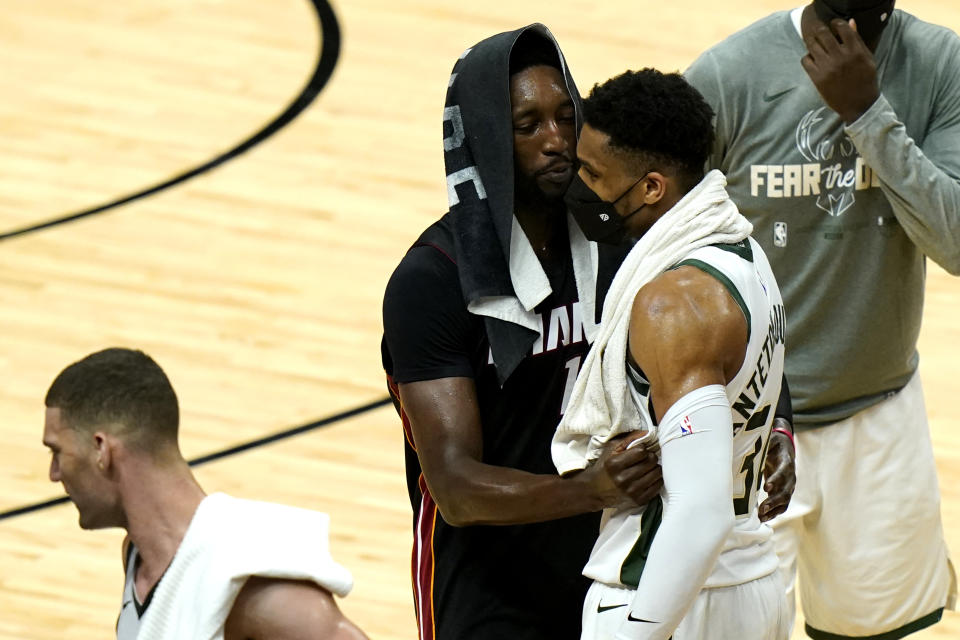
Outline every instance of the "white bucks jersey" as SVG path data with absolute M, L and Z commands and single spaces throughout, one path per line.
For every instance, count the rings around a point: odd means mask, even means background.
M 128 545 L 124 587 L 122 597 L 121 610 L 117 620 L 116 629 L 117 640 L 135 640 L 140 630 L 142 616 L 144 615 L 152 597 L 153 589 L 142 604 L 137 597 L 134 585 L 136 570 L 140 560 L 137 549 L 132 542 Z
M 720 556 L 704 586 L 717 587 L 739 584 L 771 574 L 778 567 L 770 527 L 760 522 L 757 511 L 759 489 L 762 483 L 762 468 L 783 376 L 785 316 L 780 292 L 765 255 L 753 238 L 736 244 L 705 247 L 694 251 L 675 267 L 692 266 L 710 274 L 726 287 L 746 317 L 749 339 L 742 367 L 725 388 L 733 420 L 732 499 L 736 520 L 735 527 L 725 542 Z M 608 509 L 604 512 L 599 536 L 583 574 L 602 583 L 636 588 L 662 514 L 662 500 L 657 498 L 648 507 L 625 510 Z M 656 419 L 650 408 L 649 385 L 642 373 L 628 366 L 632 395 L 643 422 L 656 432 Z M 658 434 L 659 442 L 669 435 Z

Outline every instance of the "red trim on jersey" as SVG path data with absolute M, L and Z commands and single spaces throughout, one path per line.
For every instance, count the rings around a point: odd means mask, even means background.
M 404 434 L 408 444 L 416 452 L 412 431 L 408 417 L 403 407 L 400 397 L 398 385 L 396 384 L 391 376 L 387 374 L 387 378 L 388 388 L 400 407 L 400 413 Z
M 455 260 L 442 248 L 434 243 L 422 241 L 418 241 L 418 242 L 414 244 L 412 248 L 421 247 L 430 247 L 435 249 L 444 255 L 449 261 L 455 265 L 457 264 Z
M 435 640 L 435 622 L 433 606 L 434 566 L 434 552 L 433 541 L 438 509 L 429 491 L 422 472 L 417 480 L 422 497 L 415 528 L 411 562 L 411 573 L 419 640 Z M 399 405 L 404 434 L 409 446 L 416 451 L 409 419 L 400 400 L 399 387 L 388 373 L 387 382 L 391 393 Z
M 433 540 L 438 510 L 421 473 L 419 480 L 419 487 L 423 495 L 414 534 L 414 544 L 412 558 L 412 572 L 417 621 L 419 631 L 418 640 L 435 640 L 435 623 L 433 605 L 434 567 L 434 555 Z

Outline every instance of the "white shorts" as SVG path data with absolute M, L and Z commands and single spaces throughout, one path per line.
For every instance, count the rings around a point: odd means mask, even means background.
M 784 582 L 779 570 L 769 575 L 740 585 L 705 589 L 700 591 L 672 636 L 672 640 L 787 640 L 790 632 Z M 626 616 L 636 590 L 604 584 L 594 581 L 588 591 L 584 602 L 581 640 L 611 640 Z
M 896 639 L 937 622 L 944 608 L 953 609 L 956 596 L 956 578 L 948 556 L 940 516 L 940 494 L 920 379 L 918 374 L 899 393 L 843 421 L 797 433 L 797 485 L 788 510 L 772 522 L 782 574 L 789 579 L 788 592 L 791 628 L 795 612 L 792 578 L 799 568 L 799 590 L 808 633 L 813 639 L 887 634 Z

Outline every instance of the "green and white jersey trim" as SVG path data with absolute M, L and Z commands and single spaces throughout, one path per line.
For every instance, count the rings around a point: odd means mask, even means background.
M 771 574 L 778 567 L 771 537 L 773 531 L 757 516 L 758 494 L 764 456 L 783 374 L 785 318 L 780 292 L 763 250 L 751 237 L 740 244 L 706 247 L 693 251 L 674 267 L 691 266 L 711 275 L 724 285 L 743 312 L 747 322 L 749 338 L 742 367 L 725 389 L 730 402 L 734 436 L 731 465 L 736 523 L 705 586 L 709 588 L 739 584 Z M 604 511 L 601 530 L 584 572 L 587 577 L 606 584 L 635 588 L 639 583 L 648 552 L 663 513 L 670 508 L 665 491 L 645 508 Z M 656 420 L 650 409 L 650 382 L 634 367 L 627 365 L 631 393 L 642 422 L 655 431 Z

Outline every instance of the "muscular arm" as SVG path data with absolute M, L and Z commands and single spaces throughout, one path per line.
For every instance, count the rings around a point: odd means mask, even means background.
M 446 522 L 455 526 L 486 524 L 506 525 L 544 521 L 595 511 L 619 502 L 624 498 L 611 481 L 603 464 L 597 464 L 582 472 L 565 477 L 530 473 L 515 469 L 485 464 L 482 460 L 482 429 L 473 380 L 465 377 L 453 377 L 399 385 L 401 402 L 410 422 L 419 459 L 428 486 Z M 634 449 L 617 453 L 621 469 L 640 464 L 653 471 L 648 484 L 640 483 L 635 497 L 648 500 L 655 494 L 659 475 L 655 468 L 655 459 L 644 451 Z
M 740 309 L 717 280 L 691 267 L 665 273 L 641 289 L 635 300 L 630 327 L 630 344 L 644 347 L 630 352 L 650 380 L 653 407 L 658 418 L 666 499 L 664 518 L 653 544 L 633 602 L 616 636 L 617 640 L 664 639 L 670 637 L 710 573 L 735 520 L 732 497 L 732 419 L 723 387 L 741 367 L 747 343 L 746 321 Z M 679 428 L 680 424 L 692 425 L 684 436 Z
M 312 582 L 273 579 L 260 577 L 250 577 L 240 591 L 225 624 L 225 640 L 366 640 L 367 636 L 341 613 L 330 593 Z
M 530 523 L 595 511 L 615 502 L 618 496 L 602 466 L 568 477 L 534 474 L 514 469 L 483 463 L 483 431 L 469 354 L 476 343 L 475 319 L 465 310 L 455 265 L 444 255 L 429 246 L 412 249 L 390 280 L 384 299 L 384 333 L 403 410 L 409 420 L 415 447 L 429 489 L 445 521 L 455 526 Z M 622 464 L 606 473 L 616 476 L 616 470 L 628 475 L 639 492 L 629 494 L 639 501 L 650 499 L 658 491 L 659 471 L 654 457 L 639 449 L 615 454 Z M 636 477 L 638 467 L 631 463 L 640 461 L 639 470 L 650 470 L 650 487 Z M 549 440 L 542 444 L 548 452 Z

